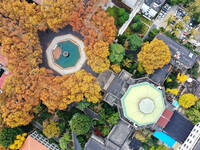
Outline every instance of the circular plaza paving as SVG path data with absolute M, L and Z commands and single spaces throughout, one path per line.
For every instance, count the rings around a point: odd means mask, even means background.
M 82 41 L 78 38 L 70 34 L 65 34 L 67 35 L 58 36 L 54 38 L 48 47 L 46 51 L 47 58 L 49 67 L 57 72 L 62 75 L 66 74 L 70 74 L 75 72 L 81 69 L 86 60 L 86 56 L 84 50 L 84 45 Z
M 163 112 L 165 108 L 164 98 L 161 90 L 160 90 L 151 84 L 147 82 L 142 82 L 144 83 L 139 83 L 134 85 L 130 85 L 127 91 L 121 100 L 122 104 L 123 111 L 124 115 L 126 118 L 139 126 L 142 126 L 151 124 L 156 123 L 159 118 Z

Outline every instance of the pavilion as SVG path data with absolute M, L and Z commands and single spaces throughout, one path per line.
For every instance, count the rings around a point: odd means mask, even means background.
M 142 126 L 156 123 L 162 114 L 165 108 L 165 105 L 163 95 L 161 90 L 151 84 L 147 82 L 141 82 L 143 83 L 133 84 L 135 85 L 130 85 L 127 91 L 123 97 L 121 99 L 122 107 L 124 115 L 126 118 L 134 123 L 138 126 Z

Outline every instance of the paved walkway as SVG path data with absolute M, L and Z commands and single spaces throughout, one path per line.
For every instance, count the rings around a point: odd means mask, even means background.
M 77 150 L 82 150 L 81 145 L 77 138 L 77 135 L 73 132 L 72 131 L 72 136 L 74 144 L 74 149 Z
M 87 115 L 94 119 L 100 119 L 102 117 L 100 115 L 88 108 L 85 108 L 84 111 Z
M 144 3 L 144 0 L 140 0 L 142 1 L 137 1 L 137 4 L 136 2 L 135 7 L 131 13 L 130 12 L 129 18 L 123 25 L 120 29 L 118 33 L 118 35 L 122 35 L 125 31 L 131 22 L 135 15 L 139 12 L 141 8 L 143 3 Z

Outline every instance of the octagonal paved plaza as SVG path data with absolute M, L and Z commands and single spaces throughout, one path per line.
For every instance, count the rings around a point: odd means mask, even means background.
M 81 69 L 86 60 L 86 56 L 84 50 L 84 45 L 82 41 L 78 38 L 70 34 L 65 34 L 67 35 L 58 36 L 54 38 L 48 47 L 46 51 L 48 63 L 49 67 L 57 72 L 62 75 L 66 74 L 70 74 L 75 72 Z
M 163 112 L 165 108 L 164 98 L 161 90 L 160 90 L 151 84 L 147 82 L 142 82 L 144 83 L 139 83 L 134 85 L 130 85 L 127 91 L 121 100 L 122 104 L 123 112 L 125 117 L 129 120 L 135 123 L 139 126 L 142 126 L 151 124 L 156 123 L 159 118 Z

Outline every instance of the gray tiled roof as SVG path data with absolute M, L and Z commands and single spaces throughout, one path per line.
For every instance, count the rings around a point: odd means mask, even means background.
M 104 145 L 101 143 L 97 141 L 93 138 L 90 138 L 88 142 L 87 142 L 85 146 L 85 150 L 105 150 L 105 145 Z
M 150 79 L 158 84 L 163 84 L 170 71 L 170 64 L 166 65 L 163 67 L 163 68 L 155 70 L 155 72 L 149 76 Z
M 124 143 L 133 132 L 133 128 L 128 125 L 130 124 L 124 123 L 126 122 L 120 120 L 117 125 L 114 126 L 112 130 L 109 134 L 107 138 L 109 141 L 116 145 L 120 147 L 122 147 Z
M 183 64 L 184 64 L 185 68 L 187 69 L 192 68 L 196 61 L 197 57 L 197 55 L 193 52 L 180 44 L 176 42 L 176 41 L 165 35 L 160 33 L 156 37 L 157 39 L 162 40 L 167 44 L 171 52 L 173 58 L 177 60 Z M 181 53 L 180 54 L 180 58 L 178 59 L 177 59 L 174 57 L 177 52 Z
M 159 11 L 161 7 L 164 3 L 166 0 L 145 0 L 145 4 L 154 9 L 155 11 Z M 154 7 L 154 3 L 155 3 L 160 6 L 157 7 Z
M 121 91 L 125 83 L 126 82 L 122 80 L 117 77 L 112 81 L 112 82 L 109 87 L 107 91 L 108 92 L 112 93 L 114 95 L 119 98 L 123 97 L 122 96 Z

